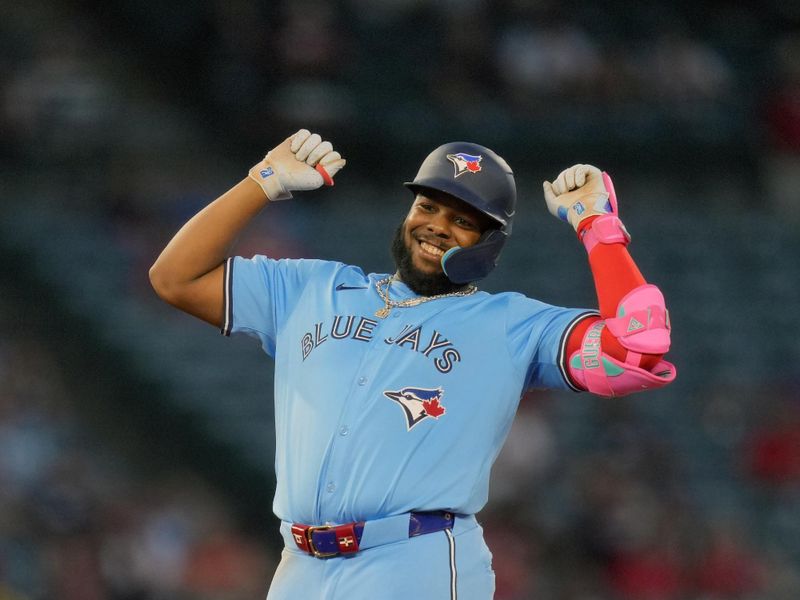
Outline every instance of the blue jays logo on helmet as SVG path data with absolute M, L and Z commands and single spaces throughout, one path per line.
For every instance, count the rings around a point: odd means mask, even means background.
M 384 391 L 384 395 L 398 404 L 402 409 L 406 419 L 407 427 L 409 431 L 417 424 L 427 418 L 437 419 L 446 413 L 446 409 L 440 402 L 444 392 L 442 388 L 431 389 L 425 388 L 405 387 L 398 391 Z
M 480 161 L 484 158 L 480 155 L 472 155 L 462 152 L 452 154 L 447 154 L 446 158 L 452 162 L 455 168 L 454 179 L 465 173 L 475 173 L 481 171 Z

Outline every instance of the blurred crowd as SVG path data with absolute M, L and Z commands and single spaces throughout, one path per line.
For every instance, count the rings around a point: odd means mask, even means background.
M 356 180 L 422 154 L 397 159 L 388 145 L 432 147 L 431 134 L 469 131 L 535 163 L 533 148 L 600 144 L 643 150 L 664 140 L 684 140 L 668 170 L 683 169 L 682 152 L 705 151 L 709 166 L 752 175 L 754 206 L 790 221 L 800 215 L 800 13 L 784 2 L 759 7 L 730 3 L 658 5 L 615 3 L 608 10 L 579 3 L 468 0 L 212 1 L 193 3 L 193 9 L 110 0 L 91 12 L 79 2 L 6 3 L 0 7 L 0 171 L 4 203 L 28 203 L 36 195 L 56 197 L 58 211 L 91 214 L 129 260 L 128 292 L 143 303 L 153 302 L 145 272 L 163 243 L 179 224 L 241 175 L 273 142 L 302 125 L 329 131 L 338 144 L 363 153 L 348 166 Z M 800 517 L 800 407 L 789 369 L 787 386 L 708 387 L 682 406 L 697 408 L 672 430 L 637 411 L 636 401 L 603 402 L 580 397 L 576 414 L 564 416 L 563 399 L 541 394 L 526 397 L 494 473 L 490 506 L 480 515 L 494 556 L 499 600 L 795 600 L 800 592 Z M 262 597 L 278 556 L 242 532 L 227 496 L 181 465 L 155 478 L 109 447 L 81 418 L 81 398 L 61 372 L 58 353 L 43 339 L 12 329 L 15 306 L 0 304 L 0 600 L 79 599 L 240 599 Z M 239 252 L 299 256 L 308 249 L 301 223 L 277 213 L 240 242 Z M 739 149 L 750 162 L 728 166 L 722 149 Z M 685 446 L 678 443 L 681 428 L 695 432 Z
M 67 600 L 240 600 L 264 597 L 274 564 L 262 542 L 242 532 L 228 501 L 199 475 L 178 465 L 140 464 L 109 438 L 109 431 L 100 431 L 87 425 L 81 398 L 65 369 L 60 353 L 48 340 L 20 327 L 21 309 L 5 299 L 0 306 L 0 522 L 0 600 L 44 600 L 52 597 Z M 6 290 L 0 287 L 0 298 L 6 297 Z
M 241 153 L 264 152 L 264 142 L 300 123 L 333 132 L 341 145 L 356 140 L 365 145 L 420 139 L 448 123 L 481 137 L 487 135 L 530 150 L 529 132 L 559 138 L 536 140 L 537 145 L 574 144 L 581 135 L 584 143 L 631 144 L 637 147 L 675 138 L 700 144 L 757 143 L 784 148 L 797 144 L 796 108 L 798 15 L 779 2 L 761 7 L 721 2 L 705 6 L 609 3 L 607 9 L 548 1 L 354 0 L 263 3 L 253 0 L 195 2 L 191 9 L 148 10 L 147 5 L 111 0 L 95 11 L 82 11 L 72 2 L 4 7 L 7 32 L 1 73 L 5 86 L 3 118 L 14 139 L 41 156 L 102 157 L 106 152 L 121 153 L 170 143 L 169 136 L 182 136 L 180 112 L 205 116 L 203 126 L 220 149 Z M 154 107 L 155 97 L 167 106 Z
M 580 420 L 597 437 L 574 446 L 566 443 L 555 399 L 534 393 L 524 399 L 506 445 L 493 470 L 493 499 L 482 516 L 498 577 L 498 599 L 515 600 L 534 598 L 581 600 L 787 600 L 800 594 L 797 547 L 792 542 L 800 522 L 796 514 L 800 493 L 800 407 L 796 390 L 728 390 L 701 393 L 705 425 L 690 452 L 684 451 L 637 412 L 634 399 L 594 402 Z M 731 469 L 733 489 L 704 500 L 686 475 L 704 442 L 727 456 L 718 469 Z
M 662 165 L 665 172 L 695 171 L 689 156 L 718 161 L 737 161 L 737 172 L 752 174 L 758 204 L 799 217 L 795 197 L 800 149 L 800 17 L 782 2 L 760 7 L 721 2 L 708 6 L 611 3 L 607 9 L 546 1 L 467 2 L 410 0 L 263 3 L 252 0 L 194 2 L 193 9 L 149 9 L 137 3 L 112 0 L 92 12 L 74 2 L 7 4 L 2 9 L 0 124 L 5 132 L 4 157 L 17 164 L 46 170 L 57 178 L 67 202 L 84 210 L 112 210 L 123 205 L 129 215 L 174 224 L 227 180 L 226 166 L 252 163 L 276 140 L 301 126 L 319 129 L 335 140 L 361 172 L 412 170 L 411 165 L 444 136 L 465 134 L 502 148 L 513 164 L 525 161 L 530 169 L 547 162 L 547 154 L 563 154 L 579 143 L 586 153 L 627 151 L 629 161 L 665 156 L 669 147 L 673 161 Z

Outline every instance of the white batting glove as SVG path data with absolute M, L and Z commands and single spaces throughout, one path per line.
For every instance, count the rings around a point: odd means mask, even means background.
M 544 195 L 549 212 L 560 219 L 568 222 L 577 230 L 580 222 L 591 216 L 609 214 L 614 212 L 615 208 L 609 200 L 609 191 L 606 187 L 603 174 L 598 168 L 591 165 L 577 164 L 561 172 L 553 183 L 547 181 L 543 182 Z
M 259 184 L 270 201 L 286 200 L 292 197 L 291 191 L 296 191 L 317 189 L 324 184 L 330 186 L 334 185 L 333 177 L 346 163 L 339 153 L 333 150 L 332 144 L 328 141 L 323 141 L 320 136 L 302 128 L 268 153 L 263 160 L 251 168 L 247 175 Z

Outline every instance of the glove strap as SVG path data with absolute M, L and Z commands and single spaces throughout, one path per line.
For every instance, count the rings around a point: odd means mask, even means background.
M 589 254 L 598 243 L 608 244 L 621 243 L 626 247 L 632 238 L 621 221 L 616 215 L 608 214 L 597 217 L 581 234 L 581 240 Z
M 263 160 L 251 168 L 247 175 L 252 179 L 260 186 L 269 200 L 273 202 L 292 198 L 292 194 L 284 188 L 277 173 L 271 165 L 265 160 Z

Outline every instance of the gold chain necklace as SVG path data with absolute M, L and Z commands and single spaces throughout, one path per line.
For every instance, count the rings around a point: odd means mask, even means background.
M 448 293 L 429 296 L 420 296 L 400 301 L 392 300 L 389 295 L 389 289 L 395 276 L 391 276 L 376 282 L 376 290 L 386 305 L 375 312 L 375 316 L 385 319 L 393 308 L 402 308 L 415 306 L 429 301 L 443 298 L 468 296 L 477 292 L 477 287 L 470 285 L 467 289 Z M 385 284 L 387 289 L 382 289 Z

